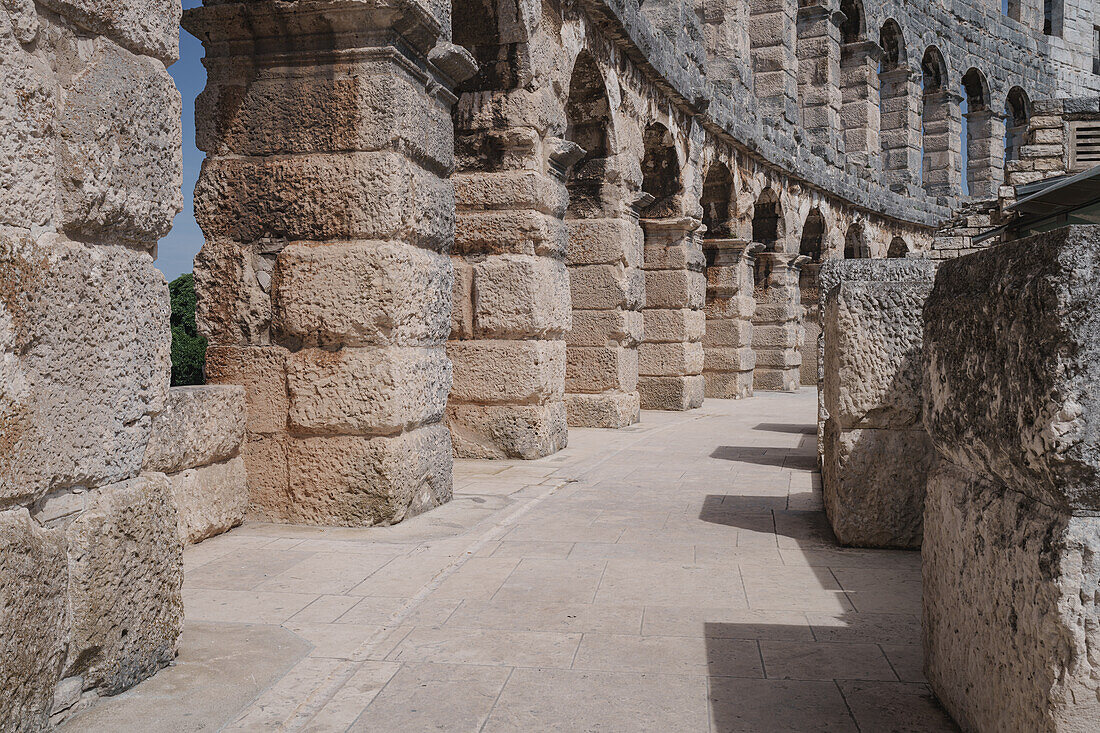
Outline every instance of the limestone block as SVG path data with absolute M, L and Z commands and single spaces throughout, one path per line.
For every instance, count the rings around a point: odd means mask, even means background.
M 800 348 L 803 343 L 803 333 L 801 324 L 796 321 L 783 324 L 761 324 L 754 327 L 752 331 L 752 344 L 755 349 L 774 349 L 779 350 Z
M 47 233 L 36 241 L 0 234 L 0 312 L 7 312 L 10 326 L 0 329 L 0 339 L 10 339 L 12 351 L 5 344 L 2 359 L 5 375 L 18 376 L 0 395 L 0 416 L 7 422 L 0 443 L 0 500 L 31 501 L 56 486 L 93 486 L 125 480 L 139 474 L 154 414 L 162 410 L 169 383 L 169 302 L 164 280 L 147 253 L 114 246 L 87 246 Z
M 450 182 L 424 169 L 402 155 L 391 152 L 350 152 L 256 159 L 238 158 L 211 158 L 206 161 L 195 192 L 195 215 L 207 237 L 249 242 L 265 238 L 292 240 L 396 240 L 439 251 L 448 245 L 454 230 L 454 194 Z
M 646 280 L 643 272 L 635 268 L 630 268 L 617 264 L 569 267 L 569 273 L 572 307 L 579 309 L 601 309 L 605 310 L 619 308 L 630 310 L 638 309 L 646 298 Z
M 453 255 L 451 259 L 454 267 L 454 287 L 452 295 L 451 327 L 450 338 L 456 340 L 472 338 L 474 329 L 473 321 L 474 317 L 473 306 L 473 267 L 462 257 Z
M 384 150 L 406 151 L 409 156 L 443 172 L 453 167 L 453 127 L 448 106 L 438 96 L 427 93 L 423 83 L 397 62 L 360 60 L 341 66 L 341 74 L 333 74 L 333 66 L 312 64 L 263 66 L 241 65 L 240 77 L 222 73 L 196 100 L 196 140 L 198 148 L 212 155 L 229 154 L 259 156 L 343 150 L 379 151 Z
M 830 419 L 825 429 L 825 458 L 823 470 L 824 505 L 832 528 L 841 544 L 852 546 L 914 549 L 920 547 L 926 484 L 935 461 L 935 453 L 924 430 L 878 429 L 844 430 L 837 421 Z
M 206 352 L 205 374 L 208 382 L 214 384 L 242 385 L 245 389 L 246 401 L 246 429 L 253 433 L 272 433 L 286 431 L 289 408 L 289 398 L 287 392 L 287 350 L 278 346 L 256 347 L 218 346 L 210 345 Z
M 644 321 L 644 338 L 646 342 L 687 342 L 700 341 L 706 333 L 707 324 L 705 312 L 684 308 L 678 309 L 648 308 L 643 311 Z
M 289 399 L 289 424 L 291 431 L 314 435 L 389 435 L 420 424 L 440 421 L 451 385 L 451 368 L 444 347 L 429 348 L 347 348 L 334 352 L 322 349 L 306 349 L 290 354 L 287 359 L 287 387 Z
M 801 364 L 801 351 L 794 349 L 773 350 L 769 349 L 756 349 L 757 362 L 757 366 L 762 367 L 798 370 Z
M 1100 227 L 1073 226 L 965 256 L 942 264 L 925 311 L 924 354 L 924 420 L 938 451 L 959 465 L 976 466 L 1010 486 L 1052 506 L 1094 511 L 1100 510 L 1100 398 L 1100 313 L 1095 306 L 1100 279 Z
M 21 508 L 0 513 L 0 656 L 0 709 L 3 713 L 0 731 L 47 730 L 54 688 L 60 678 L 68 627 L 67 606 L 68 581 L 63 531 L 42 529 L 32 522 L 27 510 Z
M 457 200 L 461 208 L 469 210 L 477 209 L 498 211 L 531 209 L 554 219 L 560 219 L 568 204 L 568 190 L 559 180 L 532 170 L 504 170 L 488 172 L 477 172 L 465 171 L 455 174 L 453 178 Z
M 445 342 L 451 327 L 450 314 L 454 278 L 451 257 L 404 244 L 384 242 L 354 242 L 315 245 L 293 244 L 280 251 L 272 280 L 274 327 L 282 338 L 295 340 L 306 346 L 361 346 L 369 344 L 403 346 L 436 345 Z
M 169 476 L 172 496 L 177 510 L 180 540 L 185 544 L 193 544 L 226 531 L 242 523 L 248 508 L 249 496 L 244 458 L 237 456 L 225 461 L 184 470 Z
M 704 347 L 704 370 L 708 372 L 751 372 L 757 364 L 757 353 L 750 347 L 727 347 L 715 346 L 713 347 Z
M 566 222 L 569 234 L 567 258 L 568 265 L 616 264 L 620 263 L 628 267 L 641 267 L 644 235 L 641 227 L 629 219 L 614 218 L 612 219 L 571 219 Z
M 702 341 L 708 350 L 714 346 L 733 347 L 737 348 L 751 345 L 753 337 L 753 326 L 750 320 L 744 319 L 708 319 L 705 323 L 705 332 Z
M 288 442 L 289 486 L 289 514 L 293 522 L 332 526 L 366 526 L 394 524 L 450 500 L 452 483 L 452 451 L 450 437 L 446 426 L 438 424 L 422 427 L 399 435 L 367 438 L 352 436 L 293 438 Z
M 181 97 L 163 65 L 129 53 L 104 38 L 97 38 L 93 59 L 68 89 L 58 115 L 58 167 L 66 173 L 58 177 L 61 183 L 60 198 L 64 229 L 72 235 L 114 242 L 135 242 L 150 246 L 169 232 L 175 215 L 182 209 Z M 173 25 L 178 18 L 178 10 L 169 18 Z
M 196 321 L 198 331 L 212 343 L 224 345 L 257 345 L 269 342 L 272 316 L 272 307 L 269 289 L 262 286 L 260 280 L 270 263 L 252 245 L 242 244 L 227 239 L 207 238 L 194 261 L 194 275 L 197 300 Z
M 636 389 L 639 367 L 638 349 L 613 346 L 611 347 L 568 347 L 566 357 L 566 373 L 565 390 L 570 393 L 597 393 L 612 390 L 631 392 Z
M 750 290 L 750 294 L 709 299 L 703 309 L 709 319 L 721 320 L 725 319 L 756 320 L 757 304 Z
M 796 321 L 802 317 L 804 310 L 803 306 L 792 301 L 786 302 L 757 302 L 752 320 L 754 324 L 781 323 Z
M 242 386 L 176 386 L 169 390 L 164 410 L 153 417 L 151 437 L 144 456 L 143 470 L 170 473 L 227 459 L 237 454 L 244 436 L 245 426 L 245 391 Z
M 530 405 L 480 405 L 449 403 L 447 408 L 448 420 L 456 456 L 461 458 L 500 459 L 510 458 L 532 460 L 556 453 L 568 445 L 567 415 L 564 402 L 555 401 L 548 404 Z
M 640 399 L 637 391 L 596 394 L 584 394 L 572 393 L 565 396 L 568 423 L 569 427 L 585 427 L 619 429 L 637 423 L 640 419 Z
M 921 418 L 921 349 L 923 334 L 923 306 L 932 288 L 932 272 L 922 281 L 900 282 L 843 282 L 827 294 L 824 316 L 825 350 L 825 396 L 827 413 L 844 427 L 905 428 L 919 425 Z
M 644 269 L 649 270 L 686 270 L 696 272 L 703 272 L 706 264 L 705 255 L 700 247 L 685 240 L 672 244 L 649 244 L 644 247 Z
M 642 409 L 682 411 L 696 408 L 702 405 L 705 391 L 705 378 L 701 375 L 696 376 L 640 376 L 638 387 Z
M 647 341 L 638 346 L 639 373 L 650 376 L 697 375 L 702 373 L 704 362 L 704 351 L 701 343 L 652 343 Z
M 754 376 L 752 371 L 740 372 L 709 372 L 704 372 L 705 386 L 705 397 L 719 399 L 745 399 L 753 396 L 753 384 Z
M 564 263 L 550 258 L 521 255 L 502 255 L 488 257 L 474 265 L 474 301 L 475 335 L 494 337 L 543 337 L 559 335 L 569 330 L 571 325 L 571 308 L 569 276 Z
M 56 196 L 55 185 L 54 133 L 57 104 L 52 70 L 47 60 L 24 52 L 16 38 L 7 32 L 0 32 L 0 122 L 5 133 L 0 138 L 0 159 L 7 163 L 0 168 L 0 223 L 23 228 L 46 225 L 53 216 Z M 37 24 L 37 16 L 32 5 L 31 14 Z
M 537 404 L 561 399 L 564 389 L 566 348 L 564 341 L 544 341 L 474 340 L 470 341 L 452 341 L 447 344 L 447 355 L 453 363 L 454 382 L 450 398 L 457 401 L 487 404 L 501 403 L 520 404 Z
M 109 36 L 136 53 L 152 56 L 168 65 L 179 58 L 179 25 L 182 12 L 181 0 L 41 0 L 42 5 L 61 14 L 91 32 Z
M 609 345 L 634 346 L 642 340 L 644 332 L 644 321 L 642 312 L 614 309 L 616 310 L 572 310 L 572 328 L 566 335 L 566 341 L 569 346 L 604 346 Z
M 288 522 L 292 520 L 289 491 L 288 436 L 284 433 L 266 435 L 250 433 L 242 446 L 241 455 L 245 466 L 248 494 L 248 510 L 251 515 L 262 521 Z
M 758 363 L 753 373 L 753 390 L 765 391 L 797 392 L 800 386 L 800 374 L 798 368 L 784 367 L 768 367 Z
M 704 273 L 685 270 L 645 270 L 645 277 L 646 308 L 693 309 L 701 309 L 705 303 L 706 282 Z
M 1100 645 L 1100 619 L 1096 591 L 1100 581 L 1100 517 L 1073 516 L 1035 501 L 1005 485 L 979 477 L 943 461 L 928 484 L 922 549 L 924 670 L 934 693 L 964 730 L 1063 732 L 1092 730 L 1100 716 L 1100 683 L 1093 651 Z
M 153 674 L 174 659 L 183 621 L 182 583 L 183 579 L 182 545 L 179 539 L 176 511 L 165 475 L 152 473 L 92 492 L 86 510 L 66 528 L 72 631 L 64 677 L 82 675 L 86 689 L 93 688 L 103 694 L 116 694 Z
M 562 258 L 566 255 L 568 234 L 565 224 L 558 218 L 531 210 L 509 211 L 469 211 L 461 210 L 456 214 L 453 253 L 464 255 L 493 254 L 521 254 Z

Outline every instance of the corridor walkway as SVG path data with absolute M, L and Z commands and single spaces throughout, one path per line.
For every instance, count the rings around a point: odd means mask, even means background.
M 921 679 L 919 553 L 839 549 L 821 513 L 819 479 L 815 472 L 815 396 L 812 389 L 795 395 L 765 393 L 745 402 L 711 401 L 692 413 L 644 413 L 641 424 L 624 431 L 571 430 L 568 450 L 536 462 L 461 461 L 456 468 L 456 498 L 451 504 L 396 527 L 364 530 L 303 528 L 251 523 L 186 551 L 187 626 L 177 664 L 129 692 L 99 703 L 66 727 L 74 731 L 306 730 L 311 731 L 744 731 L 953 731 Z

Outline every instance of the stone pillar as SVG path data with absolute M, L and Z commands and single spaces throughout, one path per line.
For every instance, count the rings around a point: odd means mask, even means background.
M 206 369 L 209 382 L 244 385 L 248 407 L 245 458 L 253 512 L 273 521 L 352 526 L 394 523 L 451 497 L 451 442 L 443 417 L 452 372 L 445 350 L 454 273 L 448 256 L 453 236 L 452 142 L 450 76 L 469 75 L 473 60 L 448 44 L 435 48 L 439 27 L 418 5 L 401 3 L 382 15 L 371 5 L 328 3 L 323 13 L 304 12 L 295 5 L 277 2 L 211 3 L 187 13 L 185 26 L 205 43 L 208 83 L 196 106 L 198 146 L 208 154 L 195 194 L 196 216 L 207 238 L 195 266 L 199 326 L 209 341 Z
M 624 215 L 616 218 L 572 219 L 567 221 L 569 232 L 569 278 L 572 297 L 572 330 L 567 334 L 566 373 L 566 402 L 569 426 L 619 428 L 636 423 L 640 417 L 640 400 L 638 392 L 638 345 L 643 337 L 644 274 L 641 269 L 643 258 L 643 233 L 637 218 Z
M 799 7 L 797 17 L 798 98 L 801 112 L 801 127 L 810 139 L 818 154 L 831 158 L 835 152 L 844 148 L 838 134 L 841 129 L 840 114 L 842 101 L 840 89 L 840 31 L 835 19 L 836 15 L 824 4 L 812 4 Z
M 870 168 L 880 166 L 879 151 L 880 109 L 878 68 L 883 54 L 878 45 L 870 41 L 844 44 L 841 50 L 841 81 L 843 104 L 840 117 L 845 139 L 845 149 L 848 161 L 857 167 Z
M 799 278 L 800 299 L 804 310 L 803 324 L 802 363 L 800 369 L 800 385 L 817 387 L 819 366 L 818 343 L 822 332 L 819 303 L 820 299 L 818 280 L 822 265 L 818 263 L 806 263 L 801 270 Z
M 644 339 L 639 348 L 639 392 L 642 409 L 687 410 L 699 407 L 704 399 L 704 357 L 702 341 L 705 331 L 705 303 L 706 281 L 703 271 L 705 262 L 702 250 L 694 234 L 701 224 L 696 218 L 642 219 L 645 236 L 644 260 L 645 282 Z
M 967 112 L 965 123 L 967 127 L 968 158 L 967 163 L 967 178 L 970 196 L 981 199 L 992 199 L 997 197 L 999 189 L 1004 180 L 1005 128 L 1004 118 L 989 109 Z
M 567 445 L 567 414 L 564 398 L 566 371 L 566 335 L 571 325 L 570 286 L 565 262 L 568 234 L 563 218 L 569 198 L 563 177 L 551 168 L 548 144 L 540 132 L 530 128 L 492 129 L 482 104 L 491 105 L 489 94 L 466 94 L 458 125 L 464 151 L 455 178 L 456 204 L 454 319 L 447 352 L 454 364 L 454 385 L 446 410 L 457 457 L 493 459 L 511 458 L 536 459 L 556 452 Z
M 783 120 L 791 124 L 799 124 L 798 97 L 798 62 L 796 52 L 796 3 L 788 0 L 749 0 L 750 13 L 749 30 L 754 87 L 762 117 L 777 121 Z
M 956 198 L 961 192 L 961 119 L 960 105 L 962 98 L 959 94 L 944 90 L 934 90 L 925 93 L 923 101 L 923 125 L 924 135 L 923 186 L 929 194 Z
M 757 307 L 753 294 L 755 255 L 761 246 L 745 240 L 733 239 L 707 239 L 702 242 L 707 262 L 706 277 L 705 334 L 703 339 L 704 359 L 705 396 L 709 398 L 736 399 L 751 397 L 753 393 L 753 372 L 757 357 L 752 349 L 752 318 Z
M 0 16 L 0 316 L 0 730 L 45 732 L 70 714 L 75 703 L 121 692 L 173 662 L 183 623 L 183 566 L 176 511 L 165 475 L 142 468 L 155 417 L 165 409 L 170 379 L 169 289 L 154 263 L 156 247 L 182 206 L 181 99 L 166 68 L 178 58 L 179 4 L 123 0 L 111 2 L 6 2 Z
M 928 488 L 922 546 L 924 671 L 935 694 L 965 731 L 1092 731 L 1100 717 L 1100 678 L 1096 675 L 1095 650 L 1100 647 L 1100 421 L 1097 301 L 1100 297 L 1100 227 L 1070 227 L 983 250 L 942 264 L 925 310 L 924 351 L 924 422 L 941 460 Z
M 762 252 L 757 257 L 755 265 L 755 289 L 756 311 L 752 319 L 753 326 L 752 345 L 757 357 L 754 375 L 754 390 L 798 392 L 801 380 L 800 370 L 803 332 L 802 327 L 803 309 L 799 292 L 800 269 L 808 258 L 793 254 L 776 252 Z
M 920 102 L 921 98 L 920 75 L 907 66 L 898 66 L 879 74 L 881 103 L 880 124 L 880 134 L 885 182 L 895 190 L 904 191 L 909 184 L 916 183 L 921 169 L 921 132 L 922 128 Z
M 701 16 L 703 36 L 708 58 L 706 73 L 708 81 L 714 83 L 717 89 L 729 92 L 740 91 L 751 85 L 751 74 L 748 69 L 750 44 L 748 36 L 749 18 L 747 0 L 700 0 L 695 6 Z
M 935 263 L 923 260 L 878 259 L 861 262 L 839 262 L 834 265 L 839 283 L 823 296 L 824 370 L 823 400 L 827 416 L 824 428 L 823 490 L 826 513 L 837 538 L 845 545 L 885 548 L 920 548 L 925 490 L 935 453 L 921 423 L 920 356 L 923 328 L 922 309 L 933 284 Z

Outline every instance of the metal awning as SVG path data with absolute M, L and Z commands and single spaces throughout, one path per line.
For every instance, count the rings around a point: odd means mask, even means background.
M 1017 194 L 1021 198 L 1008 209 L 1024 214 L 1048 216 L 1086 205 L 1100 199 L 1100 165 L 1083 172 L 1070 176 L 1064 176 L 1018 187 Z

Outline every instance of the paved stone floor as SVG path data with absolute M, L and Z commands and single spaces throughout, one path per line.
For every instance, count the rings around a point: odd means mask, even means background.
M 815 394 L 810 389 L 796 395 L 763 394 L 744 402 L 712 401 L 692 413 L 644 412 L 642 423 L 624 431 L 571 430 L 568 450 L 535 462 L 459 461 L 454 502 L 396 527 L 364 530 L 304 528 L 251 523 L 187 550 L 185 599 L 188 620 L 178 663 L 129 692 L 96 705 L 67 727 L 79 731 L 307 730 L 312 731 L 863 731 L 953 731 L 922 680 L 919 638 L 920 566 L 919 553 L 841 550 L 824 522 L 815 465 Z

